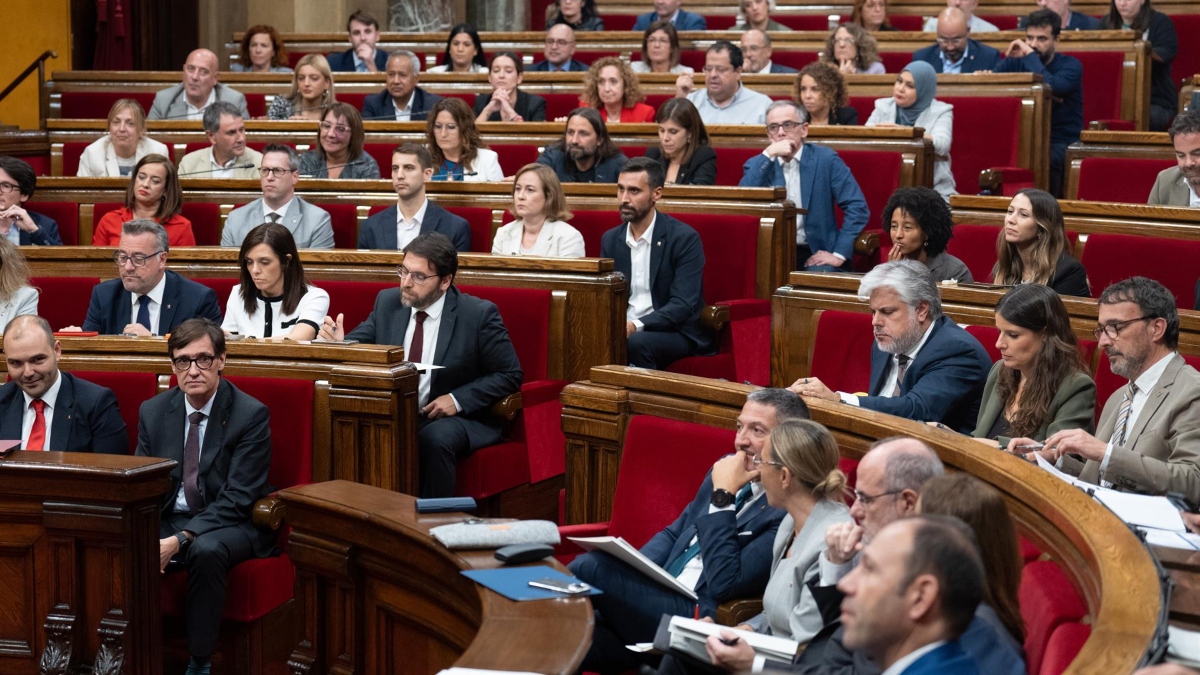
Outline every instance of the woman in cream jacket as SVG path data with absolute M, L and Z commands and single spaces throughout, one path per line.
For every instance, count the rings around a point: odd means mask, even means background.
M 564 221 L 571 218 L 560 183 L 553 169 L 539 164 L 528 164 L 517 172 L 514 182 L 514 200 L 512 212 L 518 219 L 497 229 L 491 252 L 498 255 L 518 255 L 575 258 L 584 257 L 585 249 L 582 234 Z
M 948 201 L 950 195 L 957 194 L 950 158 L 953 127 L 953 105 L 935 99 L 937 86 L 936 71 L 926 62 L 913 62 L 904 68 L 897 77 L 893 97 L 876 100 L 874 110 L 864 126 L 906 126 L 923 128 L 925 137 L 931 139 L 935 155 L 934 182 L 933 188 Z
M 88 146 L 82 154 L 77 173 L 81 177 L 113 177 L 128 176 L 138 161 L 146 155 L 153 154 L 171 157 L 171 153 L 164 144 L 146 137 L 146 117 L 141 105 L 134 99 L 119 99 L 111 108 L 107 120 L 108 133 Z

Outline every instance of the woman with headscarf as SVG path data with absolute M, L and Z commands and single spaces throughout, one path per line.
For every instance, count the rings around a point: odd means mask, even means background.
M 925 137 L 931 139 L 935 156 L 934 189 L 946 199 L 951 195 L 956 194 L 955 181 L 951 168 L 950 154 L 953 125 L 953 105 L 935 99 L 937 87 L 936 73 L 930 64 L 919 61 L 908 64 L 897 76 L 892 97 L 875 100 L 874 110 L 864 126 L 906 126 L 923 128 Z

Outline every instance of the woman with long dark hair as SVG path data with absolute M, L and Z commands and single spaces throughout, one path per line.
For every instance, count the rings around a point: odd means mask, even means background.
M 427 73 L 487 73 L 488 68 L 483 48 L 478 32 L 471 24 L 462 23 L 453 27 L 449 34 L 443 59 L 441 64 L 428 68 Z
M 138 218 L 152 219 L 162 225 L 168 234 L 170 246 L 195 246 L 196 242 L 190 220 L 181 215 L 183 203 L 182 192 L 175 166 L 166 156 L 150 153 L 137 162 L 130 176 L 123 208 L 105 214 L 94 228 L 92 246 L 118 246 L 123 224 Z
M 1166 131 L 1177 110 L 1177 91 L 1171 74 L 1173 62 L 1178 53 L 1178 39 L 1175 28 L 1169 16 L 1152 8 L 1150 0 L 1110 0 L 1110 9 L 1102 21 L 1102 28 L 1113 30 L 1132 30 L 1152 45 L 1150 118 L 1149 127 L 1151 131 Z
M 658 147 L 648 147 L 645 156 L 658 161 L 664 166 L 667 184 L 688 185 L 716 185 L 717 161 L 716 151 L 711 147 L 706 128 L 695 106 L 687 98 L 672 98 L 662 104 L 658 110 L 656 117 L 660 142 Z
M 605 31 L 604 21 L 599 16 L 594 0 L 558 0 L 547 7 L 546 29 L 561 23 L 567 25 L 575 31 Z
M 294 340 L 312 340 L 316 335 L 329 307 L 329 297 L 326 291 L 308 284 L 293 236 L 285 226 L 275 223 L 264 223 L 251 230 L 242 242 L 239 255 L 240 283 L 234 286 L 228 300 L 222 328 L 228 333 L 261 338 L 288 338 Z
M 492 93 L 476 95 L 474 108 L 477 122 L 497 122 L 546 121 L 546 102 L 543 97 L 518 90 L 523 78 L 523 65 L 521 57 L 511 51 L 503 51 L 495 54 L 491 59 L 489 66 L 489 83 L 493 88 Z
M 434 173 L 431 180 L 476 182 L 483 181 L 502 181 L 503 175 L 497 153 L 485 147 L 475 123 L 474 113 L 467 103 L 457 98 L 447 97 L 438 101 L 429 112 L 426 123 L 427 146 L 433 159 Z
M 993 273 L 993 283 L 1000 285 L 1031 283 L 1046 285 L 1059 294 L 1088 297 L 1090 293 L 1084 267 L 1068 251 L 1063 215 L 1057 200 L 1047 192 L 1034 189 L 1021 189 L 1012 198 L 997 244 L 998 254 Z

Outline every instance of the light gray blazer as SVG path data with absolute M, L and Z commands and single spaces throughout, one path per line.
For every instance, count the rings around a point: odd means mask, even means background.
M 842 500 L 819 500 L 799 532 L 792 540 L 795 522 L 791 515 L 786 515 L 780 524 L 774 541 L 772 570 L 763 598 L 763 612 L 746 622 L 758 632 L 787 638 L 805 644 L 823 628 L 824 624 L 819 608 L 808 587 L 808 582 L 819 577 L 819 557 L 826 547 L 825 532 L 831 524 L 853 521 L 848 508 Z M 784 558 L 784 549 L 791 539 L 790 554 Z
M 147 120 L 174 119 L 182 119 L 187 113 L 187 106 L 183 84 L 181 83 L 157 92 L 151 108 L 147 116 Z M 249 115 L 244 95 L 218 82 L 215 86 L 216 100 L 229 102 L 239 107 L 243 117 L 248 119 Z
M 1173 167 L 1159 172 L 1148 199 L 1148 205 L 1154 205 L 1184 207 L 1190 207 L 1191 189 L 1178 167 Z
M 39 290 L 28 285 L 19 287 L 7 301 L 0 302 L 0 332 L 14 318 L 23 315 L 38 315 Z
M 955 180 L 952 172 L 950 155 L 953 132 L 953 105 L 940 101 L 935 98 L 927 109 L 918 117 L 914 126 L 923 128 L 931 137 L 935 157 L 934 180 L 934 189 L 946 199 L 951 195 L 957 194 Z M 896 103 L 892 97 L 876 99 L 874 109 L 864 126 L 875 126 L 882 123 L 896 123 Z
M 584 240 L 580 232 L 566 222 L 548 219 L 544 224 L 533 247 L 531 255 L 552 257 L 579 258 L 586 256 Z M 506 224 L 497 230 L 490 253 L 498 255 L 520 255 L 520 251 L 523 234 L 523 220 L 517 220 Z
M 294 196 L 281 223 L 292 233 L 298 248 L 334 248 L 334 238 L 330 214 L 323 209 L 308 203 L 298 196 Z M 240 247 L 247 234 L 255 227 L 267 221 L 264 214 L 263 202 L 261 198 L 229 212 L 221 237 L 221 246 Z

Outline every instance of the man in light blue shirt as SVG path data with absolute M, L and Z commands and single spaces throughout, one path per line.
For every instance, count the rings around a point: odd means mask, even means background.
M 693 91 L 694 81 L 690 73 L 680 75 L 676 84 L 678 97 L 685 97 L 695 105 L 705 125 L 722 124 L 743 124 L 764 125 L 767 106 L 771 105 L 771 99 L 765 95 L 746 88 L 741 82 L 743 55 L 740 48 L 726 40 L 718 40 L 707 50 L 704 70 L 706 89 Z
M 937 73 L 959 74 L 993 70 L 1001 58 L 1000 52 L 994 48 L 970 39 L 971 30 L 967 16 L 962 10 L 955 8 L 948 8 L 939 15 L 936 28 L 937 42 L 933 45 L 920 49 L 913 54 L 913 61 L 924 61 L 932 65 Z

